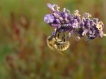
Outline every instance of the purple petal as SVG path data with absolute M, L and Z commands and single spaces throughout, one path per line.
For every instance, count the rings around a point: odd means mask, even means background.
M 81 22 L 80 25 L 82 28 L 84 26 L 84 22 Z
M 50 24 L 52 26 L 56 28 L 60 28 L 62 26 L 59 24 L 52 24 L 54 23 Z
M 93 20 L 90 20 L 90 24 L 92 27 L 93 23 Z
M 80 22 L 81 22 L 81 18 L 78 16 L 76 16 L 77 21 Z
M 66 8 L 63 8 L 63 12 L 66 12 Z
M 104 35 L 103 31 L 100 31 L 99 34 L 99 35 L 101 39 Z
M 61 23 L 59 19 L 56 19 L 56 23 L 60 24 Z
M 49 3 L 47 3 L 47 6 L 54 11 L 55 9 L 54 8 L 55 4 L 53 5 L 52 5 Z
M 45 14 L 44 20 L 47 24 L 50 23 L 51 23 L 55 20 L 53 15 L 51 14 L 47 14 L 46 16 Z
M 72 25 L 73 28 L 78 28 L 78 24 L 77 19 L 74 19 L 74 23 Z
M 104 28 L 104 23 L 102 26 L 103 30 Z

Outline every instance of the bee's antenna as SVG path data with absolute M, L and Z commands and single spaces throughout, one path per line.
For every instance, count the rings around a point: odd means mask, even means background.
M 47 35 L 43 33 L 46 37 L 47 37 Z

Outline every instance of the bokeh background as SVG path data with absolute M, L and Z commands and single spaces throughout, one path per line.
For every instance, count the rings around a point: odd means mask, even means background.
M 91 13 L 93 18 L 99 18 L 106 26 L 106 0 L 0 0 L 0 79 L 106 79 L 106 37 L 101 38 L 97 38 L 87 43 L 86 41 L 86 37 L 81 39 L 80 41 L 75 41 L 75 37 L 71 37 L 70 40 L 71 45 L 70 46 L 67 50 L 63 52 L 66 56 L 63 56 L 57 52 L 49 49 L 46 44 L 46 37 L 42 34 L 45 33 L 46 35 L 50 35 L 53 30 L 53 28 L 46 24 L 43 19 L 44 17 L 47 13 L 51 13 L 51 10 L 45 5 L 48 3 L 54 4 L 58 4 L 61 8 L 61 10 L 65 7 L 71 11 L 72 14 L 77 8 L 80 12 L 80 14 L 82 14 L 86 12 Z M 106 33 L 106 28 L 105 26 L 104 32 Z

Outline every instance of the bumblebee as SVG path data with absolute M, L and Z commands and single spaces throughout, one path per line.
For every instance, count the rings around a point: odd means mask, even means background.
M 56 32 L 56 34 L 54 35 L 48 36 L 47 39 L 47 44 L 49 48 L 53 50 L 57 50 L 58 52 L 62 54 L 61 51 L 65 51 L 70 45 L 69 41 L 67 41 L 67 37 L 64 35 L 67 35 L 63 32 Z

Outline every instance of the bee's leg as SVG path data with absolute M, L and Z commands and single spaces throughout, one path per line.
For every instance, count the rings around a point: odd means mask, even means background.
M 63 31 L 62 37 L 62 41 L 66 42 L 65 41 L 65 35 Z
M 59 40 L 60 32 L 57 32 L 55 35 L 55 38 L 56 42 L 58 38 Z
M 59 38 L 60 34 L 60 30 L 59 32 L 58 29 L 55 29 L 55 37 Z
M 87 39 L 86 42 L 87 42 L 91 39 Z
M 62 44 L 61 47 L 61 49 L 64 48 L 64 44 Z
M 86 41 L 87 42 L 91 39 L 89 38 L 87 38 Z
M 59 39 L 60 33 L 60 32 L 58 32 L 57 36 Z
M 68 38 L 72 37 L 71 36 L 71 33 L 69 33 L 67 37 Z

